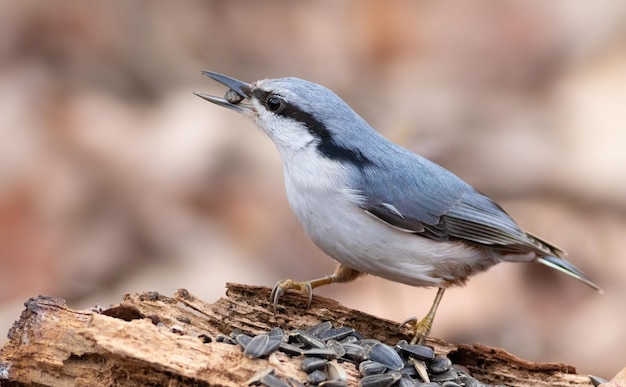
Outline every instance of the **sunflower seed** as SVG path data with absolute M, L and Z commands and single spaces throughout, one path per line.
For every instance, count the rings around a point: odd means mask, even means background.
M 359 381 L 358 385 L 362 387 L 387 387 L 392 385 L 399 380 L 400 380 L 401 376 L 398 372 L 391 372 L 389 373 L 374 375 L 369 375 L 364 377 Z
M 418 382 L 406 375 L 402 375 L 400 379 L 396 384 L 397 387 L 408 387 L 421 386 L 421 384 L 418 384 Z
M 383 373 L 386 369 L 385 365 L 382 364 L 375 361 L 370 360 L 366 360 L 359 364 L 359 370 L 362 376 L 374 375 Z
M 224 98 L 230 103 L 233 104 L 237 104 L 241 102 L 244 98 L 235 91 L 236 90 L 229 89 L 225 94 Z
M 347 385 L 347 374 L 340 362 L 349 361 L 356 363 L 362 376 L 359 386 L 372 387 L 396 385 L 402 387 L 418 386 L 423 387 L 435 386 L 442 387 L 479 387 L 484 385 L 470 376 L 464 368 L 453 364 L 449 358 L 434 353 L 433 348 L 422 345 L 413 345 L 401 340 L 393 347 L 371 338 L 364 339 L 354 328 L 344 327 L 333 328 L 331 321 L 325 321 L 305 329 L 296 329 L 286 332 L 277 327 L 266 333 L 252 337 L 236 329 L 229 336 L 217 335 L 214 341 L 241 345 L 245 356 L 252 358 L 264 357 L 269 355 L 270 365 L 277 349 L 289 355 L 304 355 L 301 365 L 302 370 L 308 373 L 307 384 L 328 387 L 342 387 Z M 282 379 L 275 375 L 271 367 L 256 374 L 249 382 L 256 384 L 261 383 L 269 387 L 300 387 L 305 385 L 292 378 Z M 273 360 L 278 365 L 278 357 Z M 594 384 L 596 379 L 590 377 Z M 419 383 L 420 378 L 425 381 Z
M 304 351 L 300 348 L 291 344 L 286 343 L 281 341 L 279 346 L 279 350 L 289 355 L 294 355 L 299 356 L 297 355 L 302 355 Z
M 358 339 L 356 336 L 352 335 L 349 336 L 341 340 L 340 339 L 340 343 L 355 343 L 359 340 Z
M 403 368 L 399 371 L 401 375 L 405 375 L 413 378 L 413 377 L 417 376 L 417 371 L 411 362 L 405 362 Z
M 469 378 L 462 384 L 466 387 L 487 387 L 487 386 L 483 384 L 476 379 L 474 378 Z M 504 386 L 499 386 L 502 387 Z
M 356 344 L 360 345 L 366 349 L 367 350 L 373 346 L 374 345 L 380 343 L 380 341 L 375 339 L 361 339 L 356 341 Z
M 311 348 L 313 349 L 306 350 L 302 353 L 306 356 L 313 357 L 318 357 L 328 359 L 335 359 L 337 356 L 336 352 L 332 349 L 328 348 Z
M 319 337 L 320 334 L 332 328 L 332 323 L 329 321 L 325 321 L 306 329 L 307 333 L 314 336 Z
M 345 381 L 339 380 L 326 380 L 328 381 L 324 381 L 318 384 L 319 387 L 347 387 L 347 383 Z
M 429 383 L 430 379 L 424 361 L 417 359 L 410 358 L 408 362 L 412 363 L 417 372 L 420 377 L 424 382 Z
M 309 373 L 315 370 L 319 370 L 323 368 L 328 362 L 328 360 L 322 358 L 308 357 L 303 359 L 300 365 L 300 367 L 304 372 Z
M 366 359 L 366 353 L 365 349 L 357 344 L 351 343 L 344 343 L 342 345 L 345 351 L 344 358 L 353 361 L 360 362 Z
M 287 380 L 291 387 L 305 387 L 304 383 L 301 382 L 292 377 L 288 377 Z
M 328 380 L 344 381 L 347 380 L 347 374 L 344 368 L 340 365 L 335 361 L 328 362 L 325 367 L 325 371 Z
M 280 327 L 277 327 L 268 332 L 268 336 L 271 338 L 278 338 L 282 340 L 283 337 L 285 333 L 284 332 Z
M 431 374 L 430 377 L 431 381 L 438 382 L 452 381 L 457 379 L 459 375 L 458 374 L 455 370 L 451 369 L 448 370 L 442 373 L 435 374 Z
M 239 335 L 235 336 L 235 340 L 245 351 L 245 348 L 249 343 L 252 339 L 252 337 L 248 335 L 244 334 L 237 334 Z
M 299 331 L 296 333 L 296 337 L 300 342 L 313 348 L 326 348 L 325 342 L 321 340 L 314 336 L 307 333 L 303 331 Z
M 348 327 L 341 327 L 337 328 L 332 328 L 326 331 L 319 334 L 319 338 L 324 341 L 332 339 L 337 340 L 341 340 L 355 333 L 355 329 Z
M 250 358 L 258 358 L 267 354 L 266 352 L 268 349 L 269 336 L 267 334 L 264 334 L 253 337 L 250 341 L 246 346 L 244 350 L 244 355 Z
M 404 353 L 411 357 L 423 360 L 432 360 L 435 355 L 433 349 L 429 347 L 421 345 L 413 345 L 409 344 L 404 340 L 402 340 L 396 344 L 396 347 L 400 349 Z
M 377 343 L 370 347 L 367 353 L 367 358 L 371 360 L 376 361 L 384 365 L 389 369 L 394 370 L 399 370 L 404 367 L 404 363 L 401 358 L 395 350 L 391 347 L 385 344 L 381 343 Z
M 418 375 L 418 373 L 416 369 L 411 362 L 407 362 L 404 367 L 400 370 L 399 371 L 402 375 L 406 375 L 410 377 L 414 377 Z
M 262 384 L 268 387 L 290 387 L 290 384 L 284 381 L 275 375 L 270 373 L 262 377 L 260 381 Z
M 442 373 L 449 370 L 451 367 L 452 363 L 450 359 L 446 357 L 437 355 L 438 356 L 435 356 L 433 360 L 427 364 L 428 369 L 433 373 Z
M 236 344 L 236 342 L 230 337 L 223 334 L 218 334 L 216 337 L 216 342 L 218 342 L 230 344 Z
M 266 355 L 272 353 L 277 350 L 280 346 L 282 342 L 281 336 L 267 336 L 269 337 L 266 351 Z
M 307 381 L 311 384 L 318 384 L 326 380 L 326 375 L 323 371 L 319 370 L 312 371 L 314 372 L 309 373 L 307 377 Z
M 341 344 L 341 343 L 336 340 L 331 339 L 326 342 L 326 347 L 332 349 L 336 352 L 338 358 L 342 358 L 345 354 L 345 350 Z

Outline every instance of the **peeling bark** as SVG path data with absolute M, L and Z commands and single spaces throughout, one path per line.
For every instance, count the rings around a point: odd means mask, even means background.
M 276 316 L 271 311 L 268 288 L 227 283 L 227 296 L 208 304 L 181 288 L 172 298 L 153 292 L 126 295 L 120 304 L 102 312 L 71 310 L 62 299 L 40 296 L 25 303 L 26 308 L 9 333 L 9 342 L 0 351 L 0 384 L 4 386 L 37 384 L 54 386 L 77 385 L 139 385 L 242 386 L 254 373 L 273 367 L 277 376 L 306 380 L 306 375 L 299 368 L 300 359 L 278 352 L 269 359 L 251 359 L 244 357 L 239 346 L 216 342 L 214 338 L 219 334 L 228 334 L 235 330 L 250 334 L 266 332 L 277 326 L 287 330 L 307 327 L 328 319 L 335 325 L 349 325 L 364 335 L 392 345 L 410 335 L 408 328 L 398 329 L 396 323 L 343 307 L 332 300 L 315 295 L 311 307 L 306 308 L 306 296 L 297 292 L 289 292 L 283 297 Z M 479 345 L 454 344 L 431 338 L 425 343 L 435 348 L 436 353 L 448 355 L 456 364 L 466 367 L 474 377 L 485 383 L 515 386 L 592 386 L 587 375 L 577 375 L 574 367 L 555 363 L 538 363 L 522 360 L 500 349 Z M 356 385 L 359 373 L 351 363 L 342 363 L 347 372 L 349 385 Z M 206 335 L 214 339 L 208 343 L 202 342 Z

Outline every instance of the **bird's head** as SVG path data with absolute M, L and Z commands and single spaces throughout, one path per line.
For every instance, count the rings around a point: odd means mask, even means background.
M 224 99 L 202 93 L 195 94 L 208 101 L 246 115 L 273 140 L 283 157 L 290 157 L 305 153 L 319 155 L 327 158 L 362 166 L 369 162 L 362 149 L 363 140 L 374 133 L 373 129 L 339 97 L 327 88 L 312 82 L 293 77 L 261 80 L 250 84 L 213 72 L 203 71 L 203 74 L 225 85 L 230 88 Z

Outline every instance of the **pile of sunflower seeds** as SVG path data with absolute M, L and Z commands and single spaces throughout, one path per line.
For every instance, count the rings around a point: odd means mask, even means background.
M 250 358 L 259 358 L 269 356 L 277 350 L 292 356 L 302 356 L 301 369 L 307 373 L 307 380 L 303 382 L 290 378 L 284 381 L 274 374 L 272 367 L 255 375 L 248 381 L 247 385 L 264 385 L 270 387 L 283 387 L 311 385 L 330 387 L 346 386 L 347 375 L 341 363 L 348 362 L 354 363 L 362 376 L 358 383 L 361 387 L 409 386 L 432 387 L 483 387 L 487 386 L 474 378 L 461 368 L 453 365 L 449 358 L 435 354 L 433 348 L 422 345 L 413 345 L 402 340 L 392 347 L 372 338 L 363 338 L 353 327 L 333 327 L 330 321 L 326 321 L 307 329 L 285 332 L 279 328 L 253 337 L 239 332 L 233 332 L 230 336 L 219 335 L 215 341 L 242 346 L 244 355 Z

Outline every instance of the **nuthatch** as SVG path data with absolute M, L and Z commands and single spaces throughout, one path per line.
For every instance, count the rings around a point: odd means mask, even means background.
M 414 286 L 439 288 L 429 313 L 414 326 L 415 342 L 429 334 L 438 305 L 447 287 L 464 284 L 470 276 L 485 270 L 500 262 L 537 262 L 562 272 L 596 289 L 601 290 L 583 272 L 562 258 L 566 253 L 553 245 L 522 230 L 500 206 L 446 169 L 389 141 L 376 131 L 333 92 L 317 84 L 297 78 L 266 79 L 250 84 L 213 72 L 202 73 L 230 88 L 225 99 L 201 93 L 196 95 L 208 101 L 246 115 L 273 140 L 282 158 L 287 198 L 297 218 L 312 241 L 324 252 L 340 263 L 332 275 L 304 282 L 288 280 L 277 283 L 272 294 L 274 311 L 280 298 L 288 288 L 308 291 L 310 301 L 313 289 L 326 284 L 352 281 L 364 273 Z

